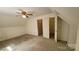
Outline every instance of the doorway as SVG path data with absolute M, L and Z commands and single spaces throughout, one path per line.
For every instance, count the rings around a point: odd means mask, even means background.
M 42 19 L 38 19 L 37 22 L 38 34 L 38 36 L 43 36 L 43 26 Z
M 49 38 L 50 38 L 54 39 L 55 37 L 55 17 L 49 17 Z

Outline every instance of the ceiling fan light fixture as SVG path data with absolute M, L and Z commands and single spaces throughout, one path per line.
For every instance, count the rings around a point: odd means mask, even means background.
M 25 10 L 21 9 L 16 12 L 20 15 L 21 15 L 22 18 L 27 18 L 31 16 L 32 16 L 32 14 Z
M 26 16 L 24 15 L 21 16 L 24 18 L 26 18 Z

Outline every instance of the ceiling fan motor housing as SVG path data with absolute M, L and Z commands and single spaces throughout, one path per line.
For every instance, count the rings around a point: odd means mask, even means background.
M 23 13 L 21 14 L 26 15 L 26 12 L 24 11 L 21 12 Z

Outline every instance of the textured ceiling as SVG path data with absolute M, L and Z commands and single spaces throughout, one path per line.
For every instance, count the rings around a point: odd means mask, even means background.
M 63 19 L 69 23 L 75 24 L 79 25 L 79 8 L 77 7 L 65 7 L 67 8 L 63 7 L 0 7 L 0 27 L 13 26 L 17 26 L 24 25 L 25 22 L 22 17 L 16 17 L 17 13 L 15 12 L 19 9 L 26 9 L 27 11 L 31 11 L 33 13 L 33 17 L 39 16 L 42 15 L 48 14 L 53 12 L 54 14 L 55 11 L 59 12 L 57 13 L 61 15 L 65 18 Z
M 19 15 L 15 12 L 19 9 L 24 9 L 28 11 L 31 11 L 33 14 L 32 18 L 33 17 L 34 17 L 42 15 L 48 14 L 52 12 L 49 8 L 43 7 L 0 7 L 0 27 L 9 27 L 20 26 L 24 26 L 25 25 L 25 21 L 29 19 L 30 18 L 32 17 L 30 17 L 25 19 L 24 19 L 20 16 L 16 16 Z
M 17 13 L 17 10 L 21 9 L 25 9 L 27 11 L 31 11 L 32 12 L 34 16 L 38 16 L 46 14 L 51 13 L 51 10 L 49 8 L 45 7 L 0 7 L 0 13 L 4 13 L 12 15 L 17 15 L 16 11 Z

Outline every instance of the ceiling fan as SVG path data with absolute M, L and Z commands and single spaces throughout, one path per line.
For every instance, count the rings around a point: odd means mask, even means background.
M 28 18 L 28 17 L 33 15 L 30 11 L 30 13 L 27 11 L 22 9 L 18 9 L 20 10 L 16 10 L 18 11 L 16 12 L 24 18 Z

